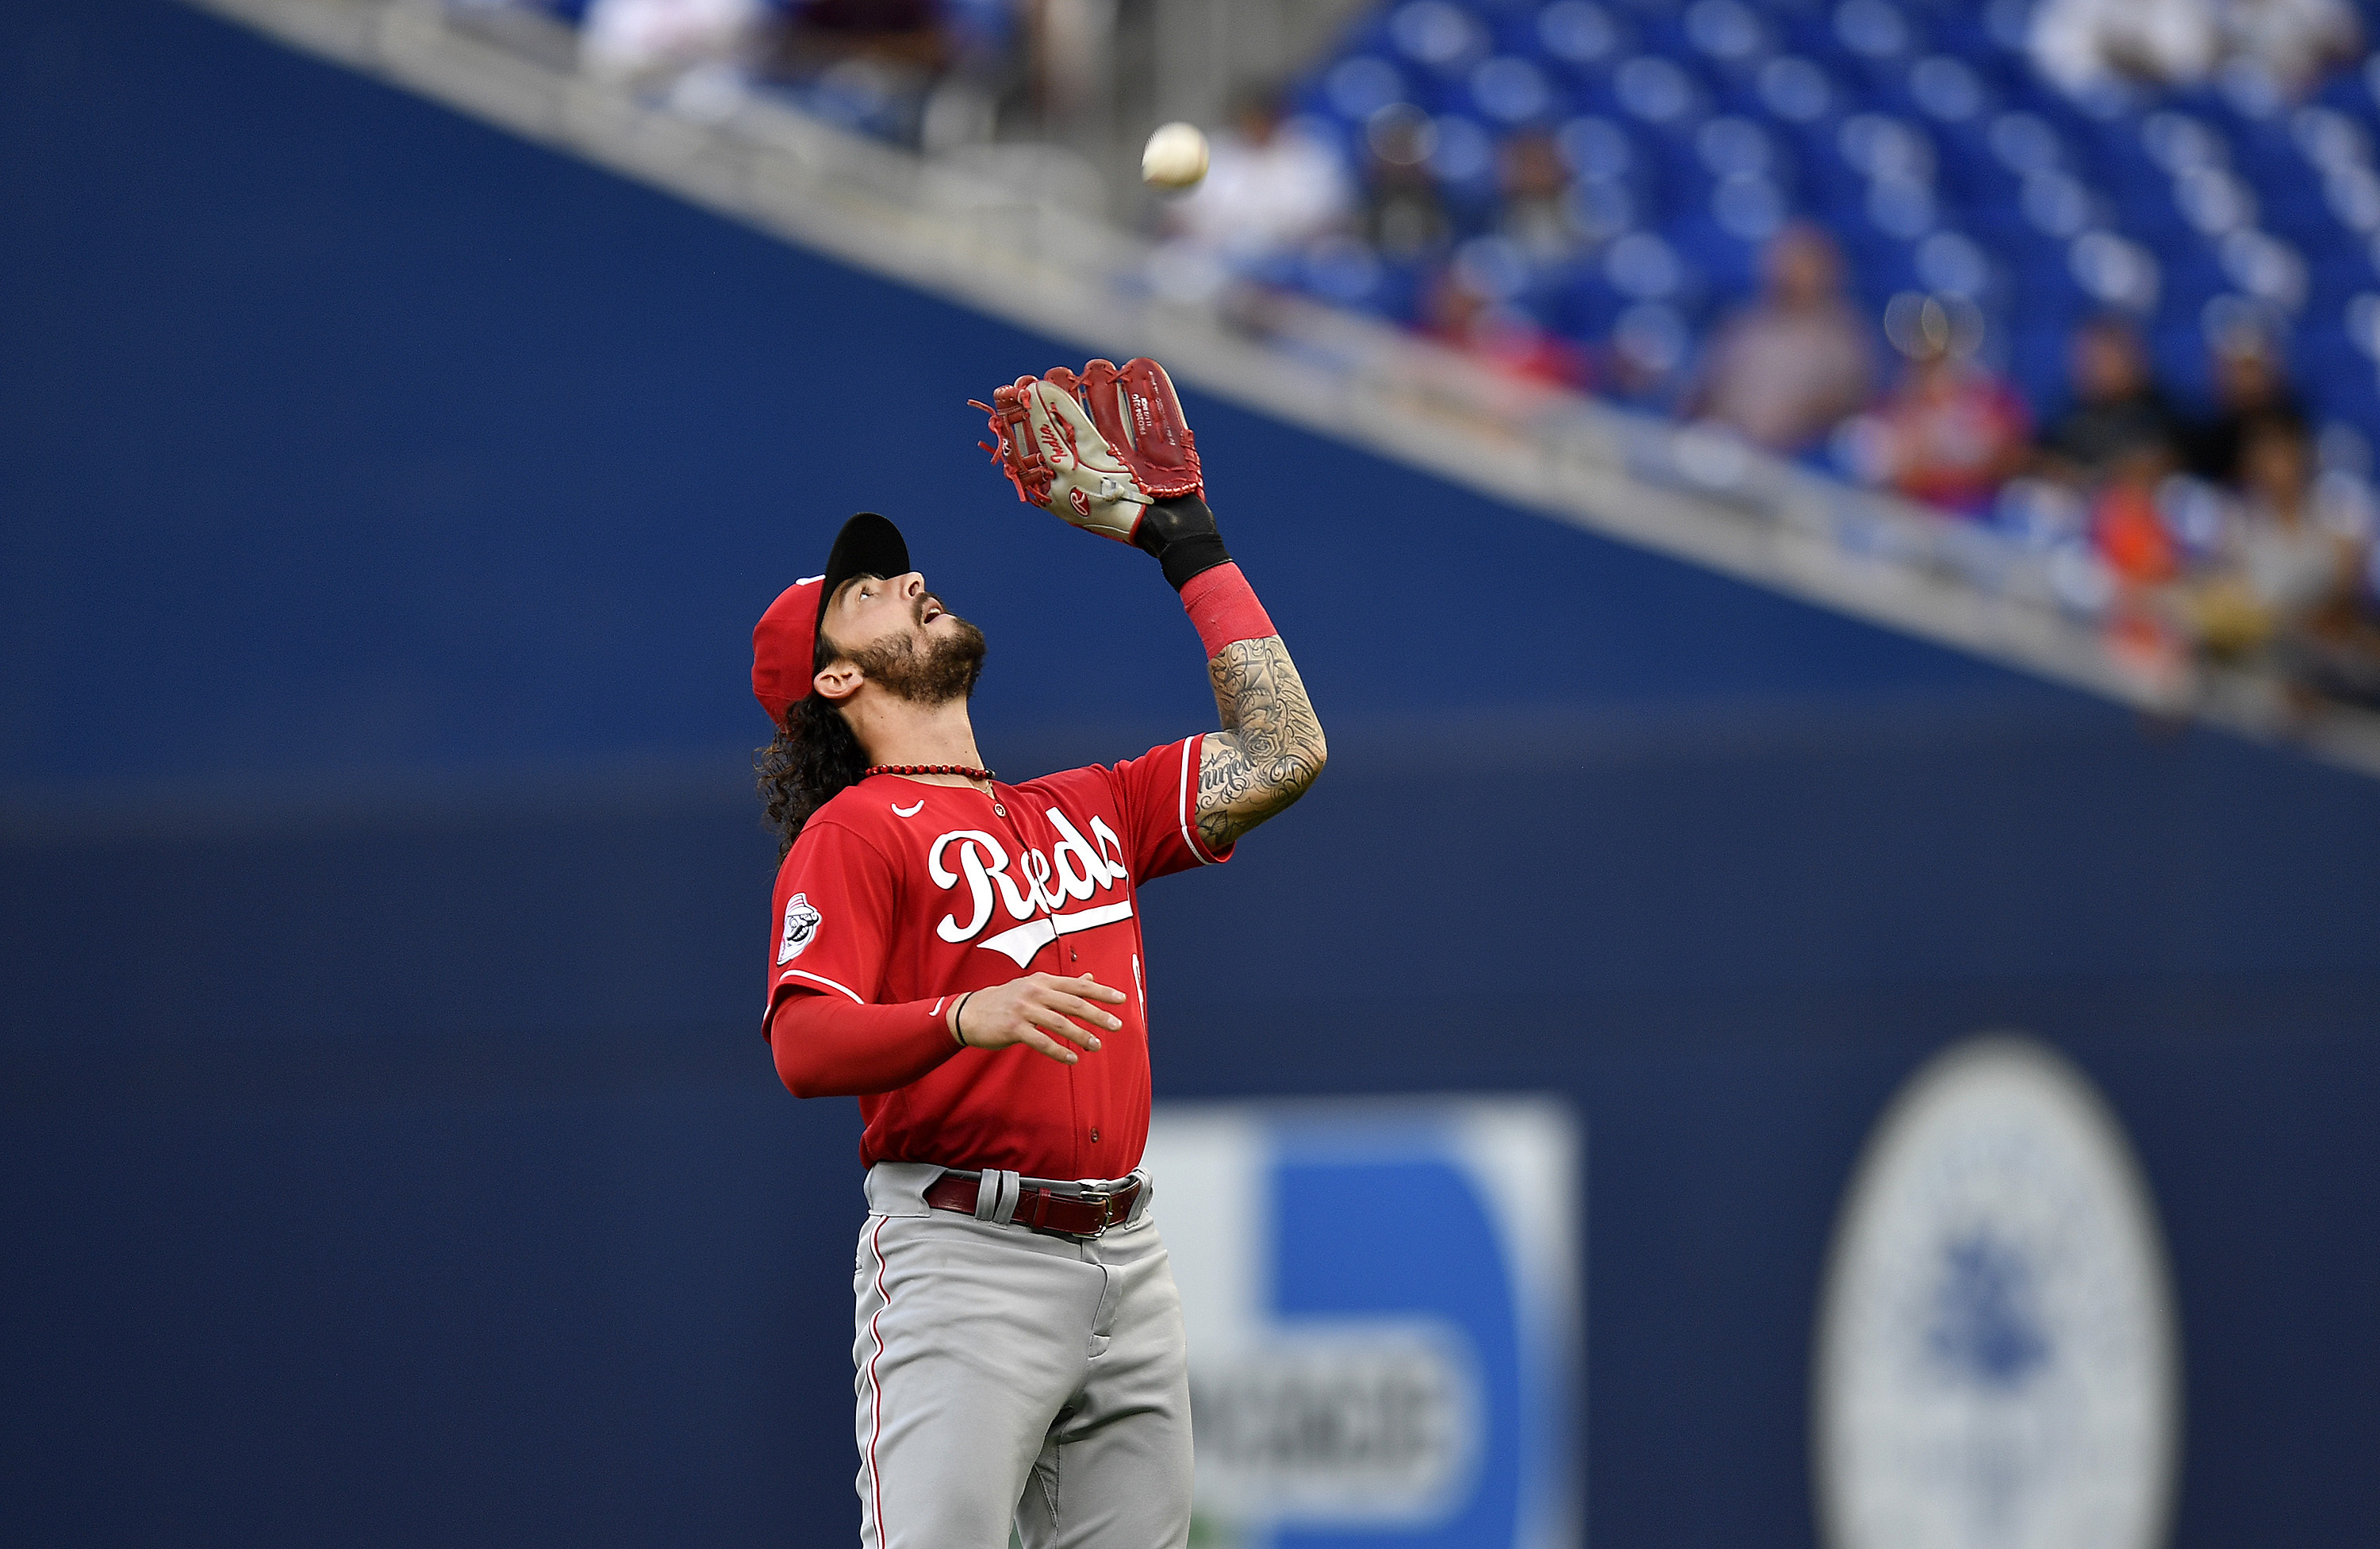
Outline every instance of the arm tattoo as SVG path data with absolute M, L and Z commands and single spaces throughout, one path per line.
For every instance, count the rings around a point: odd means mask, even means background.
M 1324 738 L 1300 677 L 1280 637 L 1234 642 L 1208 663 L 1223 730 L 1207 735 L 1201 748 L 1196 817 L 1200 839 L 1211 850 L 1219 850 L 1293 803 L 1319 774 L 1328 756 Z

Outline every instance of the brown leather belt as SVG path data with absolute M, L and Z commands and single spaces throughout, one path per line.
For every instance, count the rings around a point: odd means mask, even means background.
M 1046 1234 L 1090 1239 L 1128 1220 L 1143 1189 L 1142 1180 L 1135 1178 L 1111 1190 L 1084 1189 L 1070 1192 L 1032 1185 L 1020 1185 L 1011 1224 Z M 946 1172 L 924 1190 L 923 1199 L 930 1207 L 984 1218 L 978 1207 L 982 1181 L 1000 1176 L 990 1172 L 975 1177 L 955 1172 Z

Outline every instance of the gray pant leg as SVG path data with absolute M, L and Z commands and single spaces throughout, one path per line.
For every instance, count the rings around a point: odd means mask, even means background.
M 872 1214 L 861 1236 L 856 1276 L 855 1383 L 864 1549 L 1005 1549 L 1018 1496 L 1053 1421 L 1081 1387 L 1107 1276 L 1072 1244 L 917 1206 L 917 1215 Z
M 1083 1254 L 1105 1277 L 1084 1378 L 1043 1443 L 1015 1514 L 1020 1537 L 1026 1549 L 1179 1549 L 1187 1543 L 1191 1516 L 1192 1429 L 1181 1305 L 1163 1244 L 1152 1221 L 1081 1246 Z

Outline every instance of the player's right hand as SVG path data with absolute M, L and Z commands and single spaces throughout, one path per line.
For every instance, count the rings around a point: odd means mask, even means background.
M 965 1046 L 990 1050 L 1021 1043 L 1053 1060 L 1071 1066 L 1081 1056 L 1062 1040 L 1094 1052 L 1101 1046 L 1092 1028 L 1114 1032 L 1123 1025 L 1101 1005 L 1122 1005 L 1126 999 L 1123 991 L 1099 984 L 1094 976 L 1064 977 L 1039 971 L 997 986 L 970 993 L 949 1014 L 952 1034 Z

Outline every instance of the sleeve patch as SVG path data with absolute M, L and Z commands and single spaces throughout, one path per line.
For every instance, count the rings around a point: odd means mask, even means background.
M 776 963 L 782 966 L 798 957 L 815 938 L 822 919 L 819 911 L 809 904 L 804 893 L 796 891 L 788 901 L 783 918 L 783 930 Z

